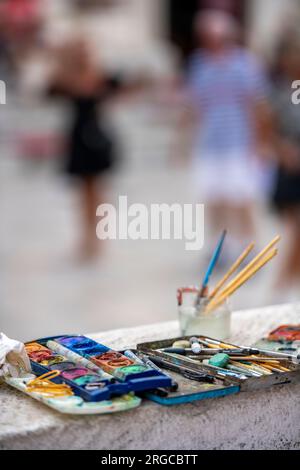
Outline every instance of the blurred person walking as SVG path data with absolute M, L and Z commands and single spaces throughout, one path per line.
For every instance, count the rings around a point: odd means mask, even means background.
M 262 67 L 258 60 L 245 48 L 238 45 L 240 32 L 236 21 L 227 13 L 216 10 L 208 10 L 198 14 L 195 23 L 195 32 L 199 47 L 190 59 L 188 66 L 187 81 L 187 89 L 193 116 L 193 173 L 201 200 L 205 203 L 212 234 L 212 240 L 225 228 L 229 229 L 231 235 L 228 240 L 232 244 L 226 248 L 233 258 L 247 241 L 255 236 L 254 204 L 263 192 L 263 175 L 260 158 L 260 148 L 265 147 L 265 140 L 268 135 L 269 115 L 267 100 L 267 80 Z
M 274 77 L 272 99 L 275 127 L 275 151 L 277 158 L 277 167 L 273 197 L 273 203 L 278 210 L 285 227 L 287 239 L 286 252 L 278 281 L 278 285 L 290 291 L 299 291 L 300 275 L 300 105 L 292 102 L 292 83 L 300 78 L 300 47 L 299 38 L 289 38 L 281 44 L 277 54 Z
M 81 200 L 83 230 L 80 251 L 80 259 L 92 259 L 98 250 L 99 242 L 96 237 L 96 210 L 98 205 L 105 201 L 105 174 L 112 168 L 114 161 L 114 141 L 106 127 L 103 106 L 119 87 L 118 78 L 109 77 L 95 65 L 87 43 L 82 37 L 70 41 L 55 51 L 55 68 L 51 76 L 49 84 L 49 91 L 51 95 L 63 97 L 70 102 L 72 115 L 67 137 L 68 150 L 65 168 L 68 174 L 76 177 Z

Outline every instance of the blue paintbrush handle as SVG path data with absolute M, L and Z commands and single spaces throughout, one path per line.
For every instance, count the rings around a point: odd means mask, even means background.
M 216 264 L 219 258 L 222 248 L 226 235 L 226 230 L 224 230 L 216 248 L 211 259 L 204 278 L 202 286 L 203 288 L 207 287 L 209 280 L 209 279 Z

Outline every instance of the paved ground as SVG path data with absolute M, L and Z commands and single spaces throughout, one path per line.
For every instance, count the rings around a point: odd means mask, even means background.
M 107 243 L 104 256 L 90 265 L 75 264 L 74 255 L 78 234 L 78 203 L 74 189 L 55 168 L 53 163 L 36 164 L 16 157 L 15 130 L 19 133 L 21 129 L 45 127 L 56 122 L 51 113 L 41 115 L 32 108 L 20 114 L 19 108 L 8 109 L 1 115 L 0 210 L 1 217 L 0 274 L 0 328 L 10 336 L 25 340 L 39 336 L 65 332 L 99 331 L 173 319 L 176 317 L 176 287 L 184 285 L 195 284 L 202 276 L 205 248 L 199 253 L 185 251 L 183 242 L 155 241 L 116 241 Z M 194 200 L 188 167 L 177 167 L 169 163 L 172 132 L 162 115 L 158 116 L 140 106 L 134 106 L 117 113 L 116 120 L 122 138 L 124 158 L 122 166 L 112 179 L 109 195 L 109 201 L 116 201 L 119 194 L 128 195 L 129 202 L 188 202 Z M 234 298 L 234 308 L 245 308 L 271 303 L 270 290 L 273 269 L 269 268 Z M 260 224 L 259 231 L 262 243 L 268 240 L 278 229 L 273 218 L 261 207 L 258 211 Z

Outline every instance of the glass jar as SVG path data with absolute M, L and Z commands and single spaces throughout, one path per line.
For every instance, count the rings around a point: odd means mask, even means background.
M 230 338 L 231 320 L 231 310 L 228 301 L 225 302 L 210 313 L 205 313 L 205 308 L 207 304 L 207 299 L 201 299 L 199 304 L 196 306 L 197 295 L 198 291 L 196 289 L 192 291 L 190 287 L 185 295 L 185 289 L 183 289 L 182 302 L 178 307 L 178 311 L 181 334 L 184 336 L 193 336 L 202 335 L 217 339 L 224 340 Z

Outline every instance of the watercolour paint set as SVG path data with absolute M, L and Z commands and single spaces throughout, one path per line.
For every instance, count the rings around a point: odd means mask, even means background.
M 7 378 L 6 381 L 11 385 L 25 392 L 58 410 L 67 413 L 101 413 L 125 410 L 140 405 L 141 399 L 134 393 L 170 386 L 172 381 L 168 376 L 149 367 L 141 364 L 91 339 L 81 335 L 65 335 L 39 339 L 25 344 L 25 348 L 30 360 L 33 374 L 19 378 Z
M 138 344 L 135 350 L 115 351 L 87 337 L 80 335 L 66 335 L 39 339 L 25 344 L 26 351 L 30 359 L 32 373 L 26 373 L 19 377 L 7 377 L 6 382 L 10 385 L 60 412 L 71 414 L 101 414 L 128 410 L 139 406 L 144 398 L 162 405 L 177 405 L 210 398 L 217 398 L 249 390 L 262 389 L 275 385 L 300 382 L 300 366 L 299 339 L 276 338 L 273 331 L 268 337 L 263 339 L 252 347 L 239 346 L 204 336 L 192 337 L 188 336 Z M 296 329 L 300 327 L 286 325 L 276 330 Z
M 78 395 L 82 396 L 87 401 L 98 401 L 109 398 L 113 395 L 121 395 L 126 393 L 146 390 L 170 385 L 170 379 L 163 374 L 156 371 L 145 365 L 140 364 L 116 351 L 87 337 L 79 335 L 68 335 L 38 340 L 37 344 L 47 348 L 46 353 L 50 355 L 50 360 L 47 356 L 44 360 L 40 360 L 40 351 L 29 351 L 28 355 L 32 364 L 33 371 L 42 374 L 51 370 L 57 369 L 62 372 L 57 380 L 63 380 L 76 389 Z M 98 387 L 91 386 L 95 381 L 100 383 Z M 29 343 L 24 347 L 31 348 L 33 343 Z M 89 377 L 91 370 L 93 375 Z

